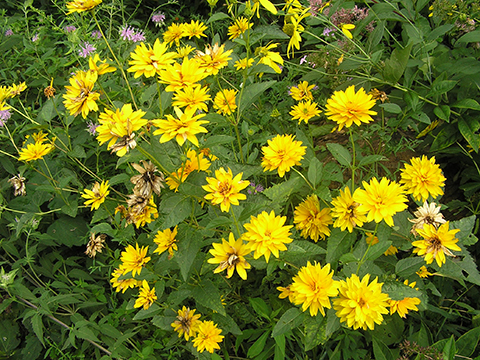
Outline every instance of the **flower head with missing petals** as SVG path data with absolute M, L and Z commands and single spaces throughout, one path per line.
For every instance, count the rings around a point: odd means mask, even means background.
M 217 113 L 225 115 L 230 115 L 236 110 L 237 106 L 235 102 L 236 100 L 237 90 L 230 89 L 226 89 L 218 92 L 214 99 L 214 106 L 213 104 L 214 109 L 217 109 Z
M 241 237 L 237 240 L 235 240 L 233 233 L 230 233 L 228 242 L 224 239 L 222 239 L 222 243 L 212 243 L 213 248 L 209 251 L 213 258 L 208 259 L 208 263 L 215 264 L 219 264 L 213 273 L 219 273 L 227 269 L 227 278 L 231 278 L 236 270 L 238 274 L 243 280 L 247 279 L 246 269 L 250 269 L 251 265 L 245 260 L 245 256 L 251 252 L 249 245 L 244 243 Z
M 106 197 L 109 193 L 109 183 L 108 179 L 107 181 L 102 181 L 102 183 L 95 182 L 94 186 L 93 186 L 92 190 L 86 189 L 84 191 L 81 195 L 84 199 L 88 199 L 84 203 L 85 206 L 91 206 L 91 210 L 97 210 L 101 204 L 105 201 Z
M 66 94 L 63 95 L 65 108 L 70 111 L 70 115 L 76 116 L 81 113 L 83 118 L 86 118 L 90 111 L 98 111 L 98 106 L 96 102 L 99 98 L 100 94 L 92 90 L 98 78 L 98 73 L 90 71 L 77 71 L 74 76 L 69 79 L 70 86 L 64 86 L 67 90 Z
M 107 235 L 103 234 L 96 236 L 95 233 L 91 233 L 90 239 L 87 245 L 87 248 L 85 252 L 89 257 L 95 257 L 97 252 L 101 253 L 104 246 L 105 238 L 106 240 L 106 236 Z
M 303 81 L 297 85 L 290 88 L 289 94 L 294 100 L 299 101 L 309 100 L 313 101 L 313 95 L 311 91 L 312 89 L 313 91 L 316 85 L 309 85 L 308 81 Z
M 175 321 L 171 325 L 174 329 L 174 331 L 178 332 L 180 338 L 183 334 L 187 342 L 190 337 L 194 337 L 198 330 L 198 326 L 201 322 L 198 320 L 201 316 L 201 314 L 195 314 L 196 309 L 191 309 L 184 306 L 181 310 L 178 310 L 177 316 Z
M 123 294 L 127 289 L 136 287 L 141 285 L 141 281 L 132 278 L 120 279 L 121 276 L 122 278 L 123 272 L 121 269 L 115 269 L 112 273 L 112 279 L 109 281 L 112 283 L 112 287 L 114 288 L 116 292 L 120 292 L 121 290 Z
M 438 226 L 445 223 L 446 221 L 443 216 L 440 212 L 441 206 L 436 207 L 436 203 L 433 202 L 429 204 L 425 201 L 423 205 L 416 210 L 413 214 L 417 217 L 414 219 L 407 219 L 413 224 L 411 232 L 415 235 L 417 235 L 417 229 L 423 229 L 424 224 L 429 224 L 433 225 L 438 228 Z
M 150 287 L 147 281 L 143 279 L 142 285 L 140 288 L 139 295 L 136 301 L 135 300 L 134 308 L 144 307 L 142 309 L 147 310 L 157 299 L 157 297 L 155 293 L 155 288 L 150 289 Z
M 228 27 L 228 31 L 229 39 L 232 40 L 241 37 L 247 30 L 252 28 L 253 24 L 254 23 L 250 23 L 248 19 L 244 17 L 240 17 L 235 19 L 233 23 Z

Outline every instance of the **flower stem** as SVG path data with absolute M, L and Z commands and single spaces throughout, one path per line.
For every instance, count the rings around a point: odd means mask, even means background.
M 373 241 L 371 241 L 368 245 L 368 247 L 359 263 L 357 267 L 356 274 L 357 276 L 359 273 L 359 271 L 361 266 L 365 261 L 366 256 L 373 243 Z M 374 231 L 372 237 L 376 237 L 375 236 L 378 230 L 379 224 L 380 223 L 376 223 L 376 226 Z

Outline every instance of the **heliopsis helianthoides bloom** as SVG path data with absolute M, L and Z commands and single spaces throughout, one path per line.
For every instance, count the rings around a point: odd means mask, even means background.
M 195 114 L 196 112 L 192 108 L 188 108 L 183 112 L 179 107 L 174 107 L 177 118 L 169 114 L 166 115 L 166 119 L 161 119 L 153 120 L 152 124 L 159 129 L 154 131 L 153 135 L 162 135 L 159 141 L 163 143 L 167 142 L 175 138 L 178 144 L 181 146 L 188 140 L 198 147 L 199 145 L 196 134 L 209 132 L 201 125 L 209 123 L 207 120 L 198 120 L 207 115 L 205 114 Z
M 438 164 L 435 164 L 435 156 L 429 159 L 424 155 L 420 158 L 411 158 L 411 164 L 405 164 L 405 168 L 401 170 L 401 178 L 399 182 L 404 185 L 405 191 L 408 194 L 412 194 L 415 200 L 420 201 L 426 201 L 430 195 L 434 199 L 440 195 L 443 195 L 443 190 L 441 189 L 444 185 L 446 179 L 442 174 L 441 170 Z
M 128 245 L 125 249 L 121 254 L 121 259 L 122 263 L 119 268 L 122 272 L 122 274 L 126 274 L 131 271 L 134 278 L 138 272 L 139 276 L 144 265 L 149 262 L 151 258 L 146 256 L 148 251 L 148 246 L 140 248 L 137 242 L 135 249 L 132 245 Z
M 291 303 L 295 303 L 294 302 L 296 296 L 296 292 L 292 291 L 291 288 L 291 284 L 286 287 L 277 287 L 277 290 L 281 292 L 279 296 L 280 299 L 288 298 Z
M 184 182 L 190 173 L 196 170 L 199 171 L 204 171 L 208 170 L 211 164 L 209 160 L 202 151 L 198 152 L 198 153 L 194 150 L 191 149 L 187 151 L 187 159 L 185 163 L 176 172 L 172 172 L 169 177 L 166 178 L 166 182 L 171 190 L 177 191 L 180 184 Z
M 36 142 L 28 144 L 23 148 L 19 149 L 19 156 L 18 160 L 27 162 L 35 160 L 39 160 L 52 151 L 54 147 L 52 144 L 46 144 L 41 141 L 36 141 Z
M 217 113 L 225 115 L 230 115 L 236 110 L 237 106 L 235 102 L 236 96 L 238 91 L 231 89 L 225 89 L 227 90 L 222 90 L 217 93 L 215 97 L 213 106 L 217 111 Z
M 65 108 L 69 110 L 71 115 L 76 116 L 81 113 L 83 118 L 86 118 L 90 111 L 98 111 L 98 106 L 96 102 L 99 98 L 100 94 L 94 91 L 92 91 L 98 76 L 97 72 L 93 71 L 77 71 L 74 76 L 69 79 L 70 86 L 64 86 L 67 90 L 66 94 L 63 95 Z
M 234 64 L 236 70 L 241 71 L 239 70 L 244 70 L 251 67 L 253 65 L 254 59 L 252 58 L 244 58 L 237 60 Z
M 361 212 L 358 209 L 359 204 L 354 201 L 351 194 L 349 187 L 347 186 L 344 191 L 340 190 L 340 195 L 334 199 L 333 199 L 331 203 L 333 207 L 332 209 L 332 217 L 336 218 L 333 227 L 340 228 L 343 232 L 346 228 L 351 233 L 354 227 L 361 227 L 366 220 L 367 222 L 366 211 Z
M 316 85 L 309 85 L 308 81 L 303 81 L 297 85 L 290 88 L 289 93 L 292 98 L 297 101 L 312 100 L 313 100 L 313 95 L 311 91 L 311 90 L 315 88 Z
M 208 107 L 206 102 L 212 100 L 208 93 L 209 89 L 207 86 L 202 87 L 201 85 L 193 85 L 179 90 L 174 93 L 172 106 L 181 108 L 185 107 L 194 111 L 200 110 L 204 112 L 208 112 Z
M 12 98 L 18 95 L 22 92 L 27 89 L 26 83 L 24 82 L 23 82 L 18 85 L 14 84 L 11 84 L 13 85 L 9 87 L 10 94 L 9 97 L 13 97 Z
M 302 305 L 302 310 L 306 311 L 308 308 L 311 316 L 316 316 L 319 310 L 323 316 L 325 316 L 325 312 L 324 308 L 330 309 L 331 307 L 330 298 L 338 295 L 338 282 L 333 280 L 333 270 L 330 272 L 330 264 L 326 264 L 323 268 L 320 263 L 314 262 L 313 266 L 309 261 L 306 266 L 303 266 L 295 277 L 293 277 L 293 282 L 290 286 L 290 290 L 294 293 L 294 299 L 293 303 L 296 305 Z
M 390 315 L 393 315 L 396 311 L 400 317 L 405 318 L 409 311 L 409 310 L 418 311 L 417 305 L 421 303 L 420 299 L 416 297 L 406 297 L 401 300 L 395 300 L 389 299 L 390 309 Z M 418 290 L 418 288 L 415 288 L 416 282 L 408 283 L 408 280 L 405 280 L 404 284 L 409 286 Z
M 162 231 L 160 229 L 157 233 L 153 241 L 159 246 L 155 249 L 154 253 L 162 254 L 163 252 L 168 250 L 169 255 L 168 258 L 169 259 L 173 258 L 174 252 L 178 250 L 176 235 L 177 236 L 178 230 L 176 225 L 175 228 L 172 230 L 169 228 Z
M 164 42 L 168 44 L 170 46 L 174 43 L 178 46 L 180 43 L 180 39 L 184 37 L 185 35 L 184 28 L 185 24 L 181 23 L 183 24 L 172 23 L 163 34 L 163 38 Z
M 204 33 L 204 31 L 208 29 L 203 22 L 202 22 L 198 20 L 197 21 L 191 20 L 191 24 L 185 23 L 183 24 L 183 28 L 184 34 L 182 35 L 186 37 L 188 36 L 190 40 L 193 36 L 199 39 L 202 37 L 207 37 Z
M 394 226 L 393 217 L 397 212 L 405 210 L 408 206 L 406 197 L 401 186 L 394 181 L 390 182 L 391 181 L 384 177 L 379 182 L 376 178 L 372 178 L 369 183 L 363 181 L 363 185 L 364 189 L 356 189 L 353 195 L 353 201 L 360 204 L 357 209 L 360 212 L 366 213 L 368 222 L 374 221 L 378 223 L 384 220 L 388 226 Z
M 367 95 L 364 89 L 360 88 L 358 92 L 355 92 L 355 88 L 354 85 L 347 87 L 346 91 L 335 91 L 331 98 L 327 100 L 325 115 L 331 120 L 335 121 L 338 125 L 339 132 L 344 126 L 348 128 L 354 123 L 359 126 L 362 123 L 368 123 L 374 120 L 370 115 L 375 115 L 378 113 L 370 109 L 377 103 L 372 99 L 372 95 Z
M 284 62 L 283 58 L 281 57 L 280 53 L 269 51 L 272 49 L 277 47 L 279 43 L 268 44 L 266 47 L 257 47 L 255 50 L 255 56 L 259 56 L 258 64 L 262 64 L 266 65 L 270 67 L 277 73 L 281 73 L 282 69 L 280 66 L 283 66 Z
M 290 229 L 294 226 L 290 225 L 284 225 L 286 221 L 286 216 L 276 216 L 273 210 L 269 214 L 265 210 L 256 217 L 252 216 L 249 223 L 243 224 L 247 232 L 242 235 L 243 239 L 249 242 L 252 251 L 254 251 L 254 258 L 257 259 L 262 256 L 265 256 L 267 264 L 272 253 L 277 259 L 279 256 L 279 251 L 283 251 L 287 250 L 286 244 L 292 243 Z
M 222 243 L 212 243 L 213 249 L 209 250 L 210 254 L 215 257 L 208 259 L 208 263 L 213 264 L 219 264 L 213 273 L 219 273 L 227 269 L 227 278 L 231 278 L 236 270 L 238 274 L 243 280 L 247 279 L 246 269 L 250 269 L 251 265 L 245 260 L 245 256 L 251 252 L 249 245 L 244 243 L 241 237 L 237 240 L 235 240 L 233 233 L 229 233 L 229 242 L 222 238 Z
M 99 75 L 103 75 L 103 74 L 116 71 L 116 68 L 106 63 L 106 60 L 101 60 L 98 54 L 95 54 L 94 57 L 90 57 L 89 60 L 89 67 L 90 71 L 95 71 Z M 97 63 L 100 62 L 99 66 Z
M 121 109 L 117 108 L 115 112 L 108 109 L 101 113 L 98 120 L 100 124 L 97 128 L 97 139 L 100 145 L 102 145 L 108 141 L 109 142 L 107 148 L 113 152 L 116 152 L 117 156 L 124 156 L 128 150 L 134 148 L 136 145 L 136 141 L 134 140 L 135 132 L 147 124 L 148 120 L 144 119 L 145 112 L 141 110 L 134 111 L 131 104 L 125 104 Z
M 141 174 L 133 176 L 130 180 L 135 186 L 133 191 L 145 197 L 150 197 L 153 191 L 159 196 L 162 188 L 164 188 L 163 181 L 164 183 L 164 176 L 162 172 L 157 171 L 157 167 L 150 161 L 149 162 L 142 160 L 139 162 L 143 165 L 132 163 L 132 167 Z
M 339 317 L 341 322 L 346 322 L 347 326 L 355 330 L 359 328 L 373 330 L 375 323 L 379 325 L 383 322 L 383 314 L 388 314 L 389 300 L 389 296 L 382 292 L 383 283 L 378 283 L 378 278 L 375 278 L 369 285 L 370 275 L 365 275 L 361 281 L 355 273 L 345 281 L 340 279 L 339 290 L 339 298 L 333 300 L 333 307 L 336 311 L 336 315 Z
M 184 336 L 186 341 L 188 341 L 190 337 L 194 337 L 197 331 L 198 325 L 202 322 L 198 320 L 201 316 L 201 314 L 195 314 L 196 309 L 190 310 L 190 308 L 183 306 L 182 310 L 178 310 L 177 316 L 175 321 L 171 325 L 175 331 L 179 333 L 179 337 Z
M 223 331 L 218 328 L 216 324 L 212 321 L 203 321 L 198 323 L 196 336 L 193 340 L 193 344 L 197 351 L 201 353 L 205 350 L 210 353 L 213 353 L 215 349 L 220 349 L 219 343 L 223 340 L 224 336 L 219 334 Z
M 286 34 L 291 37 L 287 47 L 287 55 L 290 59 L 290 51 L 293 58 L 295 49 L 299 50 L 302 39 L 300 34 L 304 31 L 304 27 L 299 23 L 306 17 L 310 16 L 310 8 L 305 8 L 301 13 L 295 13 L 291 14 L 285 18 L 286 20 L 282 30 Z
M 102 3 L 102 0 L 75 0 L 70 2 L 69 1 L 66 5 L 66 6 L 69 11 L 67 14 L 68 15 L 75 12 L 79 12 L 78 13 L 90 10 L 101 3 Z
M 198 61 L 195 59 L 184 58 L 181 64 L 176 62 L 161 70 L 159 77 L 161 83 L 167 84 L 165 91 L 170 92 L 174 92 L 185 88 L 194 86 L 200 81 L 209 75 L 204 68 L 200 68 Z
M 254 23 L 250 23 L 248 19 L 244 17 L 240 17 L 236 19 L 235 19 L 233 23 L 228 27 L 228 31 L 229 39 L 232 40 L 238 38 L 244 34 L 247 30 L 252 28 L 253 24 Z
M 415 273 L 421 278 L 427 278 L 429 276 L 433 275 L 433 274 L 429 272 L 427 268 L 424 266 L 423 266 Z
M 189 45 L 183 45 L 185 46 L 178 47 L 176 53 L 176 58 L 184 58 L 186 57 L 195 50 L 195 48 Z
M 296 165 L 300 165 L 300 162 L 303 158 L 306 152 L 306 146 L 302 146 L 302 142 L 294 140 L 294 135 L 278 135 L 274 138 L 267 141 L 268 146 L 263 146 L 262 149 L 263 156 L 261 164 L 265 171 L 272 171 L 277 169 L 280 177 L 284 176 L 286 172 L 289 172 L 292 167 Z
M 112 272 L 112 279 L 109 281 L 112 283 L 112 287 L 114 288 L 116 292 L 120 292 L 120 290 L 124 294 L 127 289 L 136 287 L 141 285 L 141 281 L 132 278 L 120 279 L 119 278 L 123 275 L 123 271 L 120 268 L 116 269 Z
M 230 210 L 230 205 L 239 205 L 239 200 L 245 200 L 247 196 L 239 192 L 250 185 L 250 181 L 241 180 L 243 173 L 238 174 L 234 178 L 230 167 L 227 172 L 223 167 L 215 171 L 215 177 L 207 177 L 206 180 L 208 184 L 201 187 L 210 194 L 205 195 L 205 199 L 211 201 L 212 205 L 216 205 L 220 204 L 221 212 L 227 212 Z
M 256 12 L 257 17 L 260 18 L 259 11 L 260 5 L 270 12 L 275 15 L 277 14 L 277 9 L 276 9 L 274 4 L 268 0 L 248 0 L 247 3 L 247 8 L 249 8 L 252 14 Z
M 147 205 L 140 211 L 130 211 L 127 217 L 127 223 L 134 223 L 137 228 L 141 227 L 148 223 L 150 223 L 159 216 L 158 213 L 157 207 L 153 200 L 153 197 L 150 197 Z
M 423 224 L 430 224 L 436 227 L 447 222 L 444 218 L 442 213 L 440 212 L 441 206 L 436 207 L 436 203 L 433 202 L 429 204 L 425 200 L 423 206 L 419 207 L 414 213 L 415 219 L 407 219 L 413 224 L 411 232 L 415 235 L 417 235 L 417 229 L 423 229 Z
M 217 75 L 220 69 L 224 68 L 228 65 L 228 61 L 232 59 L 230 56 L 233 51 L 233 49 L 225 51 L 225 44 L 220 46 L 216 42 L 213 47 L 211 45 L 207 45 L 204 52 L 197 50 L 195 58 L 199 64 L 200 68 L 204 69 L 208 74 Z
M 385 257 L 386 256 L 395 255 L 397 252 L 398 254 L 398 248 L 392 245 L 384 252 Z
M 416 248 L 412 251 L 420 256 L 424 257 L 426 263 L 431 264 L 434 259 L 440 268 L 446 261 L 445 255 L 454 256 L 454 254 L 449 250 L 461 251 L 461 248 L 456 244 L 459 240 L 454 235 L 461 230 L 457 229 L 449 230 L 449 222 L 444 223 L 437 229 L 434 225 L 428 224 L 424 224 L 423 229 L 418 229 L 417 232 L 424 239 L 415 241 L 411 244 Z
M 314 117 L 319 115 L 322 111 L 318 109 L 316 102 L 311 103 L 311 99 L 306 101 L 303 101 L 296 105 L 292 106 L 292 109 L 289 114 L 292 116 L 292 120 L 298 120 L 299 125 L 303 120 L 307 124 L 310 119 Z
M 296 228 L 301 231 L 301 235 L 305 238 L 311 237 L 316 243 L 320 237 L 323 241 L 326 236 L 330 236 L 330 230 L 327 226 L 333 223 L 330 208 L 325 208 L 321 210 L 317 195 L 310 195 L 306 200 L 301 203 L 295 208 L 294 215 L 294 224 L 296 224 Z
M 146 46 L 143 42 L 135 48 L 135 49 L 130 55 L 133 60 L 128 61 L 131 66 L 126 70 L 129 72 L 134 72 L 134 78 L 137 78 L 143 75 L 148 78 L 160 74 L 160 70 L 165 69 L 166 67 L 174 62 L 177 55 L 175 52 L 167 52 L 169 46 L 165 43 L 161 43 L 159 39 L 157 38 L 152 49 L 150 45 Z
M 102 181 L 102 183 L 95 182 L 94 186 L 93 186 L 92 190 L 86 189 L 84 191 L 81 195 L 84 199 L 88 199 L 84 203 L 85 206 L 91 206 L 91 210 L 97 210 L 101 204 L 105 201 L 106 197 L 109 193 L 109 180 L 105 181 Z
M 349 31 L 352 30 L 355 28 L 355 25 L 351 24 L 342 24 L 340 27 L 342 31 L 348 39 L 353 39 L 353 34 Z
M 139 290 L 139 294 L 137 300 L 135 301 L 134 308 L 144 307 L 142 309 L 147 310 L 157 299 L 157 297 L 155 293 L 155 288 L 150 289 L 150 287 L 147 281 L 143 279 L 142 285 Z

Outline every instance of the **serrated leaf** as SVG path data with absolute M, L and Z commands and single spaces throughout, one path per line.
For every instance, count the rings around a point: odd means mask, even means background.
M 216 287 L 211 280 L 202 280 L 199 284 L 192 289 L 192 295 L 195 300 L 200 304 L 209 308 L 215 311 L 224 316 L 226 315 L 225 309 L 220 299 L 221 295 L 219 291 Z
M 408 258 L 399 260 L 396 264 L 395 271 L 398 277 L 403 278 L 407 278 L 415 273 L 420 270 L 421 266 L 425 265 L 425 262 L 423 258 L 419 257 L 411 257 L 413 258 Z
M 184 281 L 188 280 L 190 269 L 202 245 L 202 236 L 200 232 L 194 231 L 191 227 L 187 227 L 182 224 L 179 228 L 177 238 L 178 236 L 179 243 L 178 250 L 175 254 L 174 258 L 178 265 Z
M 42 316 L 38 313 L 34 314 L 31 319 L 31 324 L 34 332 L 38 339 L 39 339 L 43 346 L 45 346 L 45 345 L 43 337 L 43 331 L 44 327 L 43 325 Z
M 149 308 L 145 310 L 142 307 L 134 317 L 133 320 L 141 320 L 145 319 L 150 318 L 156 315 L 163 310 L 156 304 L 152 304 Z
M 356 238 L 356 234 L 342 231 L 338 228 L 333 228 L 330 236 L 328 239 L 327 248 L 326 263 L 332 263 L 338 261 L 342 255 L 343 255 L 351 251 L 351 247 Z
M 283 204 L 287 199 L 291 193 L 298 189 L 302 184 L 302 180 L 298 177 L 293 177 L 285 182 L 280 183 L 273 186 L 264 190 L 263 194 L 269 198 L 273 202 L 279 205 Z
M 233 219 L 229 217 L 225 216 L 218 216 L 218 217 L 211 220 L 206 227 L 206 229 L 229 228 L 232 223 L 233 223 Z
M 86 326 L 83 326 L 77 329 L 75 327 L 73 330 L 75 336 L 78 338 L 85 340 L 95 341 L 99 341 L 99 340 L 92 330 Z
M 440 81 L 435 81 L 432 85 L 430 91 L 428 92 L 427 97 L 431 97 L 445 94 L 456 86 L 457 82 L 458 81 L 452 80 L 444 80 Z
M 298 309 L 294 307 L 289 309 L 282 315 L 273 329 L 272 336 L 275 337 L 284 334 L 300 325 L 303 320 L 303 313 Z
M 347 167 L 351 167 L 352 165 L 352 158 L 350 152 L 343 146 L 339 144 L 335 143 L 328 143 L 327 146 L 328 149 L 334 158 L 342 165 Z
M 308 351 L 323 343 L 327 340 L 326 333 L 326 319 L 320 314 L 314 317 L 307 317 L 305 320 L 305 330 L 304 328 L 305 336 L 305 351 Z

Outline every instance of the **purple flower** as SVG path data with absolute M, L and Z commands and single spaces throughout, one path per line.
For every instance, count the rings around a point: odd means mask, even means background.
M 143 31 L 139 31 L 135 33 L 132 39 L 133 42 L 137 42 L 144 41 L 146 40 L 145 35 Z
M 141 41 L 145 41 L 145 35 L 142 31 L 138 30 L 138 31 L 134 28 L 130 26 L 123 26 L 125 27 L 121 28 L 120 35 L 123 40 L 128 41 L 137 42 Z
M 32 38 L 32 42 L 35 42 L 39 40 L 39 35 L 37 32 Z
M 151 20 L 156 24 L 154 25 L 158 26 L 162 25 L 165 19 L 165 15 L 163 13 L 159 12 L 160 13 L 153 14 Z
M 327 37 L 330 36 L 335 36 L 334 31 L 335 33 L 335 29 L 329 28 L 325 28 L 323 32 L 323 35 Z
M 87 125 L 87 129 L 86 129 L 91 135 L 95 135 L 96 134 L 96 130 L 99 125 L 100 124 L 94 124 L 91 120 Z
M 91 44 L 87 42 L 84 42 L 83 45 L 80 46 L 79 55 L 80 56 L 84 58 L 86 58 L 96 51 L 96 48 Z
M 7 37 L 13 35 L 13 33 L 12 29 L 9 29 L 5 31 L 4 35 Z
M 77 28 L 75 26 L 71 25 L 70 26 L 66 26 L 64 27 L 64 31 L 66 31 L 68 33 L 75 31 Z
M 256 194 L 264 191 L 264 187 L 260 184 L 256 185 L 254 182 L 250 182 L 250 187 L 247 191 L 248 194 Z
M 11 114 L 9 109 L 4 109 L 6 110 L 0 110 L 0 127 L 2 127 L 4 126 L 6 121 L 11 117 Z
M 304 55 L 300 60 L 299 64 L 301 65 L 306 62 L 307 62 L 307 55 Z
M 95 39 L 101 39 L 102 37 L 102 35 L 100 31 L 98 30 L 96 30 L 91 33 L 91 37 Z

